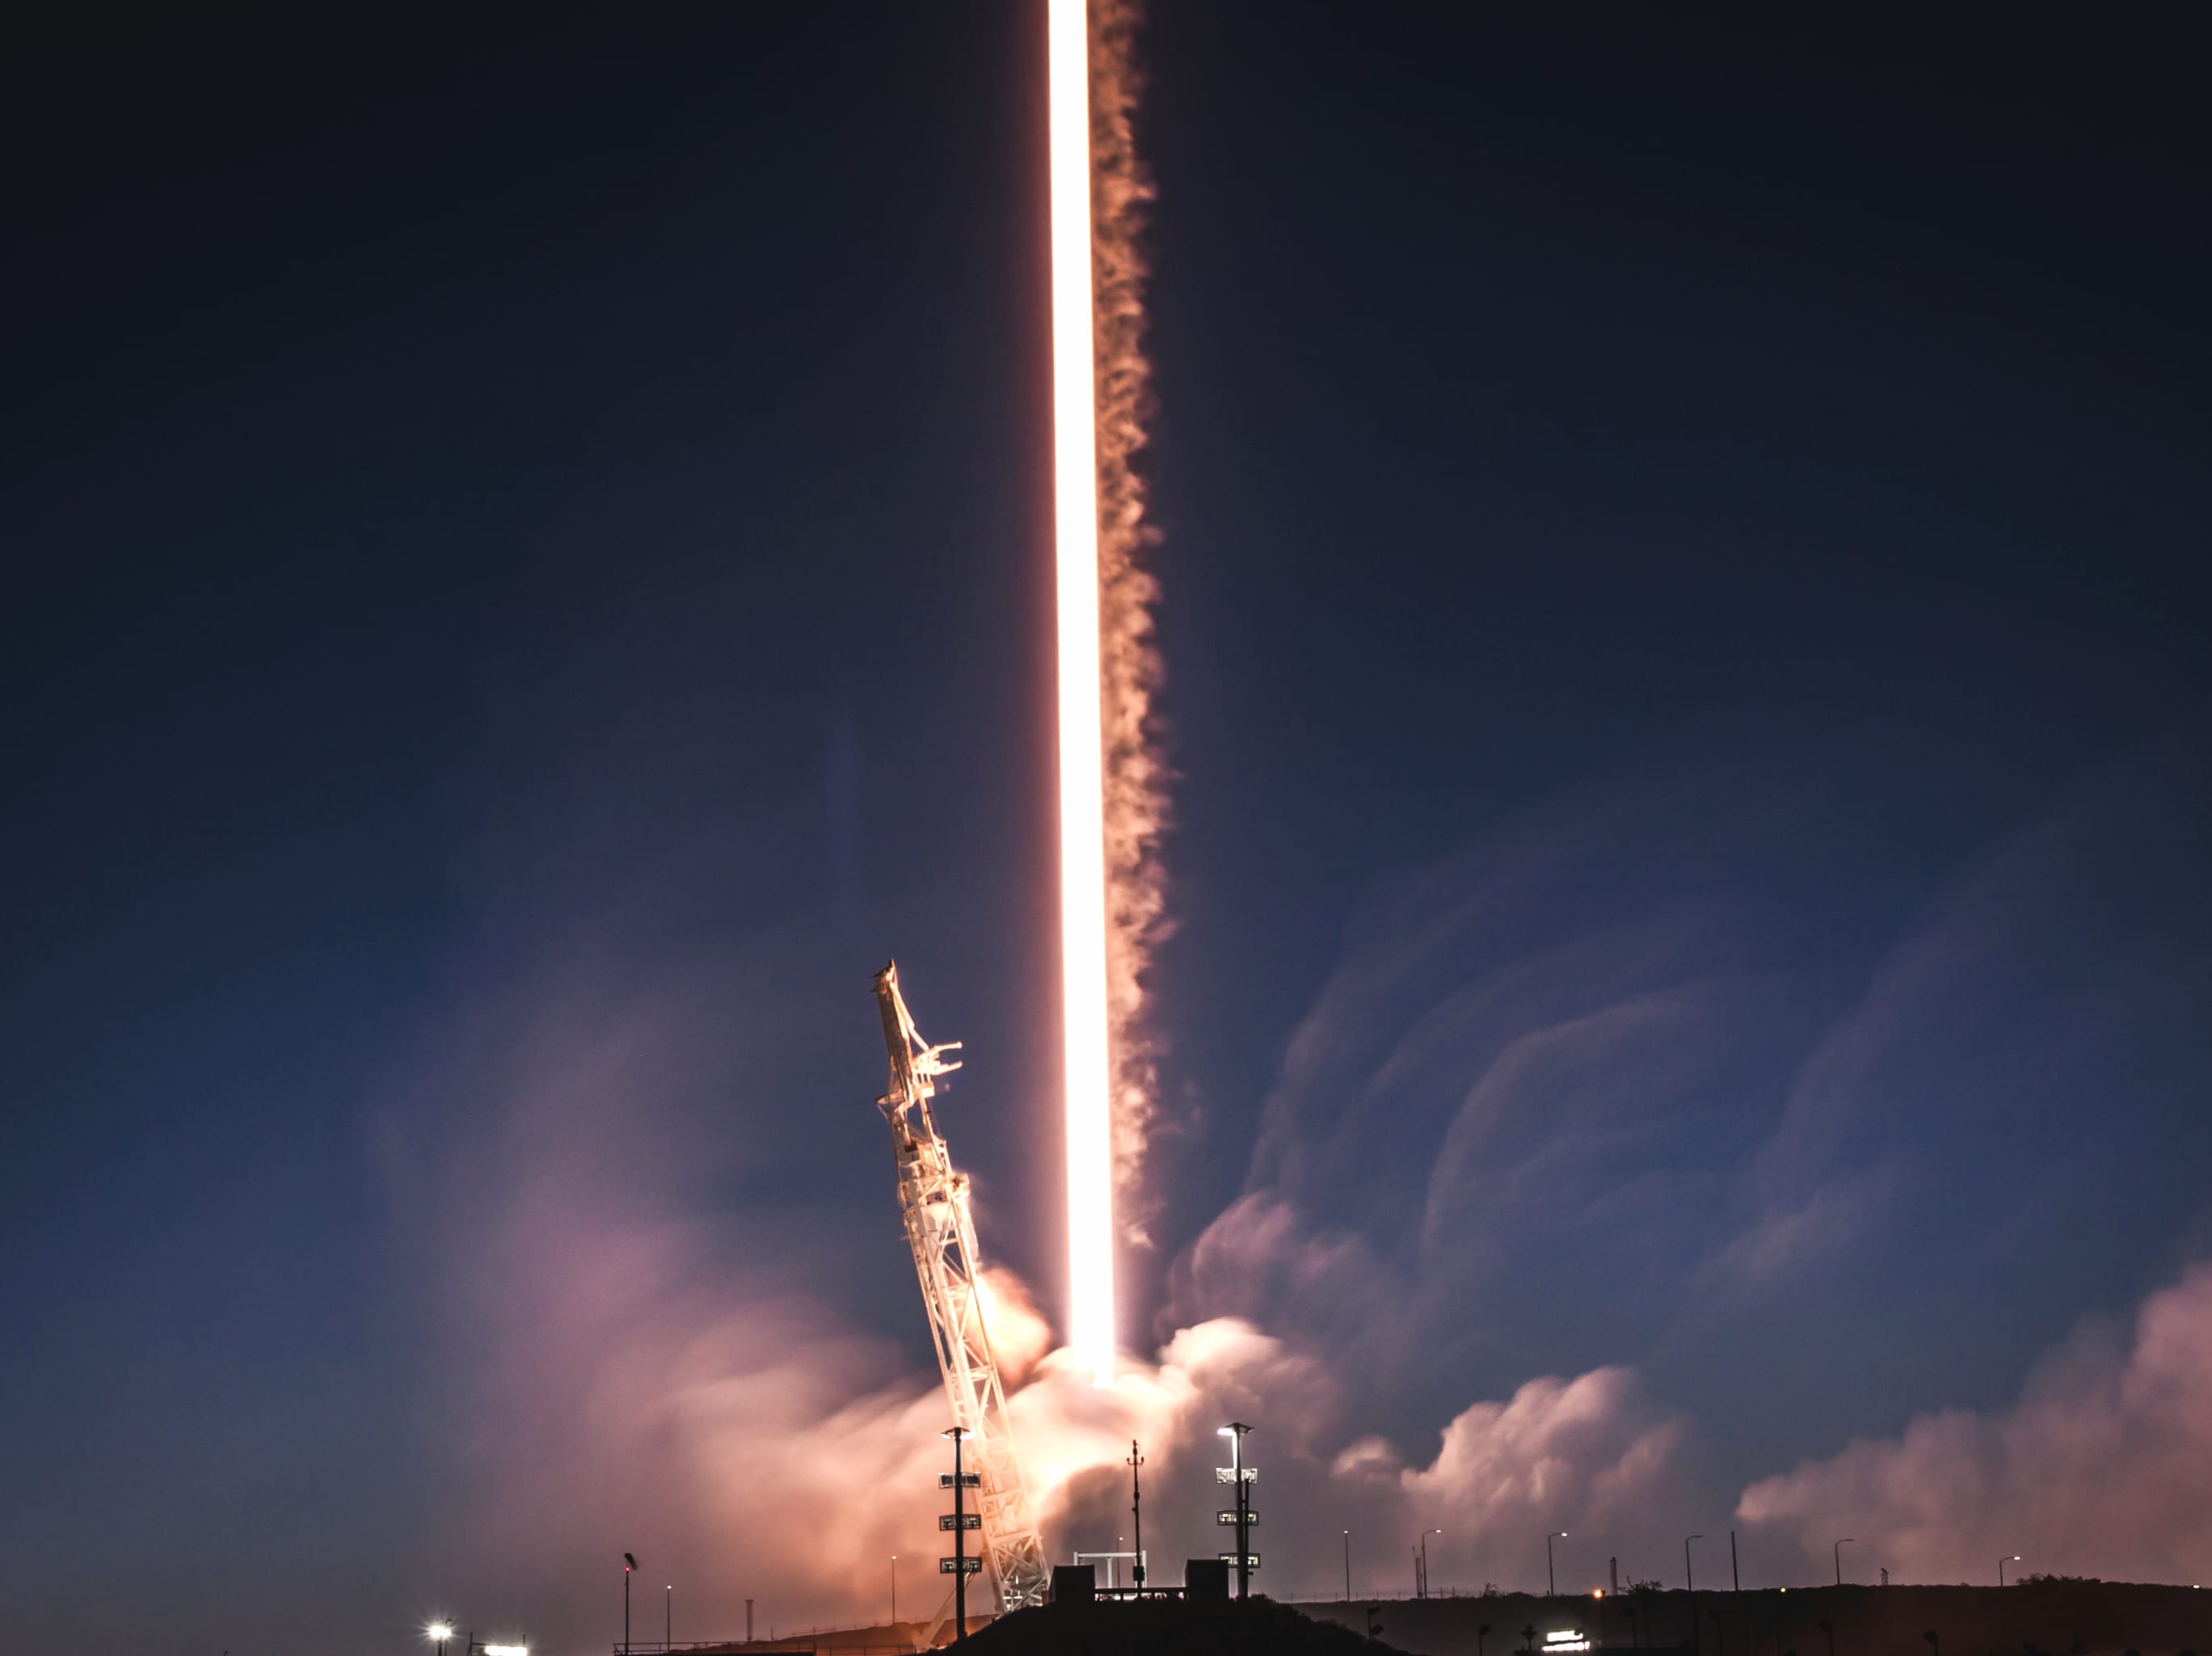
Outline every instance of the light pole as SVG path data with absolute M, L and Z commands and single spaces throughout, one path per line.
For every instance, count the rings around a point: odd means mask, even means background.
M 967 1636 L 965 1605 L 967 1568 L 965 1548 L 965 1518 L 964 1491 L 966 1485 L 963 1453 L 963 1441 L 969 1434 L 966 1428 L 956 1426 L 940 1434 L 952 1440 L 955 1449 L 955 1468 L 951 1478 L 954 1499 L 956 1639 L 963 1643 Z
M 896 1595 L 896 1571 L 897 1554 L 890 1555 L 891 1598 L 891 1623 L 895 1630 L 898 1621 Z
M 1546 1533 L 1548 1597 L 1556 1598 L 1556 1581 L 1553 1543 L 1554 1538 L 1567 1538 L 1567 1531 Z
M 2006 1585 L 2005 1572 L 2005 1564 L 2008 1562 L 2021 1562 L 2021 1555 L 2013 1555 L 2007 1558 L 2000 1558 L 1998 1564 L 1998 1572 L 2001 1588 Z
M 1348 1606 L 1352 1598 L 1349 1544 L 1349 1529 L 1343 1531 L 1343 1540 L 1346 1595 L 1346 1601 Z
M 1839 1586 L 1843 1584 L 1840 1571 L 1840 1547 L 1844 1544 L 1855 1544 L 1855 1537 L 1844 1537 L 1836 1540 L 1832 1549 L 1834 1560 L 1835 1584 Z
M 624 1629 L 623 1648 L 625 1656 L 629 1656 L 631 1646 L 630 1633 L 630 1596 L 631 1577 L 638 1565 L 635 1556 L 626 1551 L 623 1555 L 624 1562 L 623 1583 L 623 1625 Z
M 1428 1596 L 1428 1568 L 1426 1557 L 1426 1541 L 1430 1534 L 1442 1535 L 1443 1531 L 1438 1528 L 1425 1531 L 1420 1537 L 1419 1543 L 1419 1568 L 1418 1574 L 1419 1592 L 1416 1596 L 1425 1598 Z
M 1686 1586 L 1689 1598 L 1689 1607 L 1693 1649 L 1701 1649 L 1701 1628 L 1697 1618 L 1697 1608 L 1694 1592 L 1694 1581 L 1690 1543 L 1696 1539 L 1704 1538 L 1701 1532 L 1685 1537 Z
M 1133 1527 L 1135 1538 L 1135 1557 L 1133 1566 L 1133 1582 L 1140 1598 L 1143 1595 L 1146 1576 L 1141 1533 L 1141 1497 L 1139 1471 L 1144 1461 L 1138 1441 L 1133 1439 L 1127 1464 L 1132 1467 Z
M 672 1584 L 667 1584 L 665 1592 L 664 1652 L 672 1650 Z
M 1233 1511 L 1237 1552 L 1237 1596 L 1240 1601 L 1248 1599 L 1251 1560 L 1249 1549 L 1249 1529 L 1250 1524 L 1249 1483 L 1242 1460 L 1242 1439 L 1254 1428 L 1249 1424 L 1233 1422 L 1218 1430 L 1218 1434 L 1231 1438 L 1232 1445 L 1232 1465 L 1230 1470 L 1234 1482 L 1236 1504 Z
M 439 1656 L 446 1656 L 447 1647 L 453 1630 L 450 1623 L 441 1620 L 428 1624 L 424 1630 L 428 1640 L 438 1646 Z

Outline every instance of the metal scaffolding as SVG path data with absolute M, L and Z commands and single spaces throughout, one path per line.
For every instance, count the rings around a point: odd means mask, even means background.
M 1023 1479 L 1008 1421 L 1004 1391 L 988 1332 L 967 1178 L 954 1169 L 929 1109 L 938 1078 L 960 1066 L 943 1055 L 959 1049 L 957 1042 L 931 1045 L 922 1040 L 902 996 L 894 961 L 873 979 L 890 1065 L 890 1087 L 878 1103 L 892 1130 L 902 1210 L 956 1426 L 968 1434 L 971 1469 L 981 1476 L 977 1491 L 985 1563 L 1003 1610 L 1010 1611 L 1046 1602 L 1050 1571 Z

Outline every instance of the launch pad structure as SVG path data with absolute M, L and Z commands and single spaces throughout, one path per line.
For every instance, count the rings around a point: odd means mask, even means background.
M 877 973 L 873 983 L 889 1062 L 889 1087 L 878 1103 L 891 1129 L 902 1215 L 956 1428 L 963 1429 L 972 1452 L 985 1565 L 1005 1612 L 1045 1603 L 1051 1574 L 1012 1440 L 1001 1378 L 991 1343 L 967 1177 L 955 1170 L 929 1108 L 939 1078 L 961 1066 L 944 1055 L 958 1050 L 958 1042 L 932 1045 L 921 1038 L 901 993 L 895 960 Z

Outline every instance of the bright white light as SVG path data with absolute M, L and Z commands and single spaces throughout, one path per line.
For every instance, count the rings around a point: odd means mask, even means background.
M 424 1630 L 427 1637 L 433 1641 L 442 1641 L 451 1639 L 453 1630 L 450 1624 L 441 1622 L 430 1623 Z
M 525 1645 L 484 1644 L 481 1648 L 484 1656 L 528 1656 L 528 1647 Z
M 1110 1382 L 1116 1356 L 1106 929 L 1107 916 L 1097 515 L 1087 0 L 1049 0 L 1048 46 L 1058 669 L 1060 818 L 1065 1104 L 1068 1186 L 1071 1349 L 1102 1385 Z

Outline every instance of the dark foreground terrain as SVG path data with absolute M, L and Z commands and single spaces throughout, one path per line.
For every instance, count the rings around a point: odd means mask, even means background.
M 1003 1618 L 966 1641 L 972 1656 L 1403 1656 L 1390 1647 L 1263 1598 L 1243 1602 L 1158 1600 L 1024 1610 Z
M 2212 1592 L 2188 1587 L 2105 1582 L 2036 1580 L 2008 1586 L 1850 1586 L 1696 1593 L 1680 1591 L 1638 1595 L 1622 1599 L 1529 1595 L 1304 1604 L 1297 1607 L 1316 1618 L 1364 1630 L 1371 1604 L 1389 1642 L 1419 1656 L 1513 1656 L 1528 1643 L 1524 1630 L 1534 1628 L 1539 1650 L 1547 1633 L 1574 1629 L 1589 1639 L 1593 1656 L 1625 1656 L 1628 1649 L 1698 1649 L 1705 1656 L 2104 1656 L 2132 1651 L 2142 1656 L 2212 1656 Z

